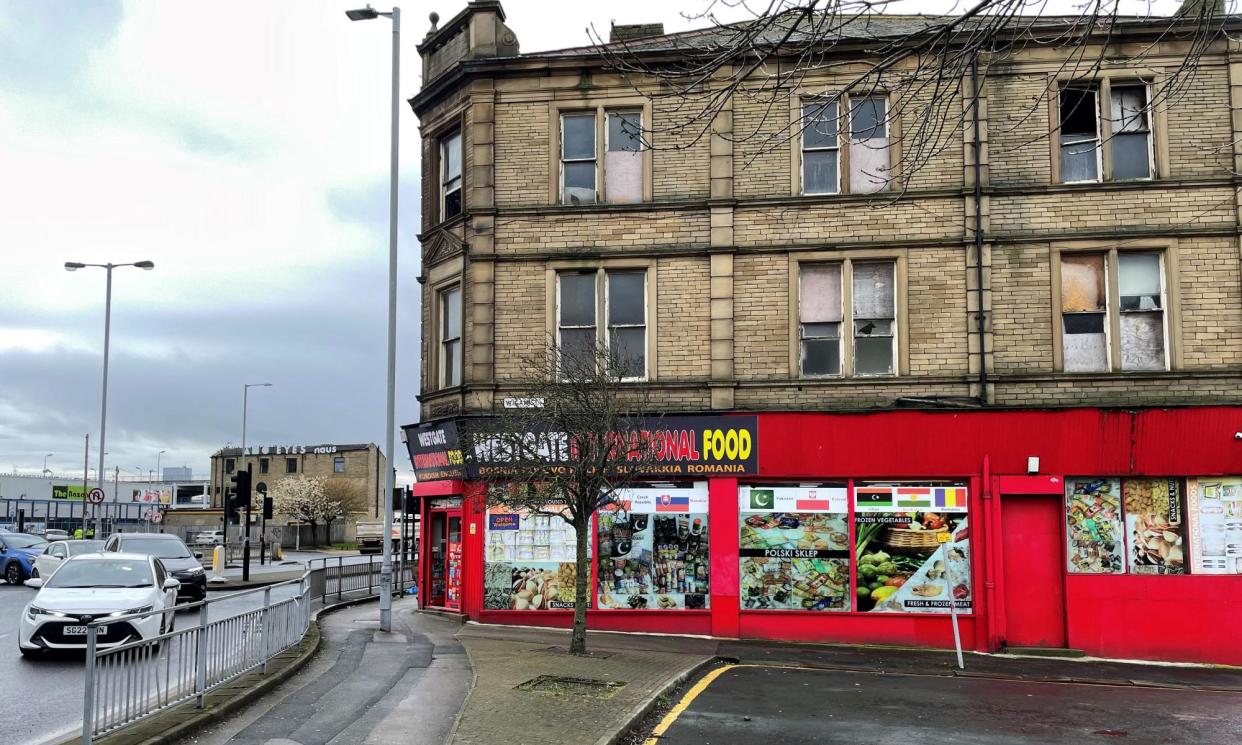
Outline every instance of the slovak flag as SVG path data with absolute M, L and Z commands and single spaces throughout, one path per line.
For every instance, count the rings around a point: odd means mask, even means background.
M 689 496 L 676 496 L 668 494 L 660 494 L 657 499 L 655 508 L 657 512 L 689 512 Z

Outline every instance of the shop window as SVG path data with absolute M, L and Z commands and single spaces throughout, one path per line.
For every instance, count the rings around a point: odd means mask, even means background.
M 1157 252 L 1116 251 L 1112 253 L 1067 253 L 1060 256 L 1063 370 L 1067 372 L 1104 372 L 1114 369 L 1125 371 L 1158 371 L 1167 369 L 1164 273 L 1162 255 Z M 1116 287 L 1117 308 L 1113 311 L 1109 296 L 1112 285 Z
M 574 609 L 576 572 L 576 533 L 571 525 L 558 515 L 555 506 L 547 506 L 545 515 L 501 506 L 489 509 L 485 533 L 486 551 L 484 570 L 484 610 L 570 610 Z
M 739 487 L 739 584 L 741 609 L 748 610 L 850 611 L 850 557 L 847 489 L 845 485 L 816 484 L 795 486 L 762 485 Z
M 840 150 L 838 104 L 817 102 L 804 105 L 802 111 L 801 161 L 802 167 L 802 195 L 833 194 L 839 192 L 839 162 Z
M 345 458 L 341 456 L 334 457 L 333 468 L 334 473 L 342 474 L 346 472 L 346 465 Z
M 850 193 L 874 193 L 885 189 L 888 183 L 890 163 L 887 99 L 881 95 L 861 98 L 851 98 L 850 105 L 849 186 Z
M 1212 478 L 1189 479 L 1187 484 L 1190 558 L 1191 572 L 1197 574 L 1225 574 L 1235 576 L 1242 575 L 1242 477 L 1216 477 Z
M 1090 477 L 1086 478 L 1067 478 L 1065 487 L 1067 558 L 1067 572 L 1078 574 L 1186 574 L 1183 492 L 1180 480 L 1164 478 L 1143 478 L 1127 479 Z
M 710 570 L 707 486 L 703 484 L 692 487 L 643 487 L 624 490 L 618 494 L 615 507 L 597 512 L 598 552 L 597 579 L 597 602 L 600 609 L 700 610 L 709 608 Z
M 460 385 L 462 381 L 462 306 L 461 287 L 455 286 L 440 291 L 439 315 L 440 337 L 439 351 L 440 379 L 440 387 L 445 388 Z
M 462 210 L 462 133 L 458 131 L 441 140 L 440 151 L 441 179 L 440 197 L 441 219 L 444 220 L 460 214 Z
M 259 470 L 260 474 L 265 474 L 269 473 L 269 458 L 259 458 Z
M 860 612 L 938 613 L 971 612 L 973 607 L 967 487 L 956 484 L 856 484 L 854 488 L 855 554 L 857 565 L 855 572 L 855 609 Z
M 1062 182 L 1067 183 L 1107 180 L 1130 180 L 1151 178 L 1154 172 L 1148 85 L 1141 82 L 1124 83 L 1107 81 L 1101 84 L 1069 84 L 1060 89 L 1058 99 L 1060 116 L 1059 163 Z M 1103 148 L 1101 121 L 1107 121 L 1109 130 Z M 1107 163 L 1103 156 L 1106 151 L 1108 156 Z
M 643 270 L 610 270 L 589 272 L 562 272 L 557 275 L 557 345 L 562 357 L 562 364 L 595 364 L 595 351 L 602 347 L 611 355 L 622 380 L 642 380 L 647 378 L 647 272 Z M 606 326 L 601 330 L 597 321 L 597 298 L 602 295 Z
M 298 463 L 296 458 L 286 458 L 285 469 L 286 467 L 286 473 L 296 473 L 298 469 Z

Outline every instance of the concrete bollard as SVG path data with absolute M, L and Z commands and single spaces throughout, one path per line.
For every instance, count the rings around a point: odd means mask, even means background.
M 280 543 L 278 542 L 272 544 L 271 553 L 271 561 L 283 561 L 283 551 Z
M 225 550 L 223 546 L 218 545 L 214 548 L 213 555 L 213 563 L 212 572 L 214 577 L 221 577 L 225 567 Z

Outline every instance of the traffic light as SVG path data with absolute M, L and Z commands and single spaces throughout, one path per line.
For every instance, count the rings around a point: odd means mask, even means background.
M 251 473 L 249 469 L 236 471 L 232 478 L 232 484 L 234 495 L 230 503 L 232 509 L 244 509 L 249 507 L 251 502 L 252 486 Z
M 262 502 L 262 513 L 264 521 L 273 519 L 273 501 L 272 497 L 264 496 Z

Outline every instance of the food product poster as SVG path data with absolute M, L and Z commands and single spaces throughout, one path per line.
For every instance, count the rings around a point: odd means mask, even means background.
M 614 508 L 597 513 L 598 549 L 598 604 L 600 608 L 669 610 L 678 609 L 700 610 L 709 608 L 710 573 L 708 519 L 706 508 L 706 489 L 702 489 L 702 498 L 687 504 L 703 504 L 703 511 L 674 514 L 655 512 L 631 512 L 626 508 L 635 502 L 623 501 Z M 672 495 L 669 490 L 653 490 L 670 497 L 687 495 Z M 645 506 L 658 506 L 659 501 L 641 502 Z M 672 503 L 680 509 L 680 501 Z
M 845 487 L 817 485 L 810 487 L 769 486 L 740 486 L 739 491 L 739 578 L 741 607 L 745 610 L 847 611 L 849 588 L 848 492 Z
M 859 486 L 855 488 L 855 544 L 856 570 L 855 609 L 861 612 L 930 613 L 972 612 L 973 604 L 969 526 L 967 517 L 968 493 L 966 486 L 938 486 Z
M 1187 495 L 1190 535 L 1191 572 L 1203 574 L 1242 574 L 1242 476 L 1190 479 L 1187 484 Z
M 1128 564 L 1130 571 L 1137 574 L 1185 574 L 1184 521 L 1180 480 L 1165 478 L 1123 479 L 1122 489 L 1129 549 Z
M 1122 500 L 1120 480 L 1115 478 L 1066 478 L 1067 570 L 1072 573 L 1116 574 L 1124 572 L 1125 545 L 1122 521 Z
M 485 541 L 484 588 L 484 608 L 488 610 L 564 610 L 574 608 L 574 584 L 576 576 L 576 557 L 575 532 L 570 524 L 556 515 L 533 514 L 504 507 L 489 508 Z

